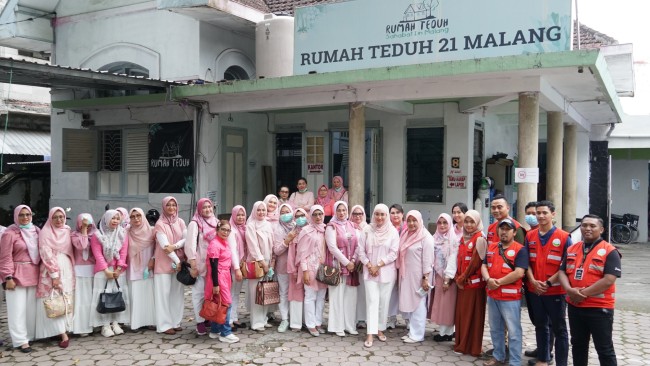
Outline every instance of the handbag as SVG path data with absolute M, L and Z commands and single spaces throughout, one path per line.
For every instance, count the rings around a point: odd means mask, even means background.
M 229 307 L 230 306 L 226 304 L 222 304 L 221 297 L 219 294 L 217 303 L 212 299 L 205 299 L 199 314 L 204 319 L 214 322 L 218 324 L 225 324 Z
M 279 304 L 280 302 L 279 284 L 277 281 L 267 280 L 260 280 L 256 286 L 256 291 L 255 304 L 264 306 L 268 305 Z
M 191 265 L 187 262 L 182 262 L 180 263 L 181 269 L 176 274 L 176 279 L 183 284 L 187 286 L 190 286 L 195 284 L 196 282 L 196 278 L 192 277 L 190 273 Z
M 264 277 L 264 271 L 262 267 L 258 262 L 254 261 L 251 262 L 247 261 L 242 261 L 240 265 L 240 269 L 242 273 L 243 278 L 250 279 L 258 279 Z
M 125 311 L 126 307 L 125 302 L 123 298 L 122 291 L 116 278 L 114 280 L 117 286 L 117 292 L 106 292 L 108 282 L 107 280 L 103 292 L 100 293 L 99 300 L 98 304 L 96 309 L 98 313 L 105 314 L 116 313 L 120 312 Z
M 340 268 L 332 266 L 327 265 L 323 263 L 321 263 L 318 268 L 316 275 L 316 280 L 329 286 L 336 286 L 340 284 L 341 279 L 340 272 Z
M 44 305 L 47 318 L 57 318 L 69 314 L 73 314 L 74 310 L 74 303 L 67 294 L 58 291 L 53 289 L 49 297 L 44 300 Z

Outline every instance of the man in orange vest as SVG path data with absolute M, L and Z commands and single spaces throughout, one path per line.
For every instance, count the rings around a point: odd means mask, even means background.
M 566 293 L 560 285 L 558 278 L 561 264 L 566 255 L 567 248 L 571 245 L 570 234 L 554 226 L 555 206 L 551 201 L 541 201 L 536 203 L 536 217 L 538 224 L 538 228 L 528 232 L 525 245 L 529 254 L 529 268 L 527 272 L 526 295 L 528 309 L 535 327 L 537 345 L 536 360 L 530 360 L 538 366 L 546 366 L 551 360 L 551 353 L 553 338 L 555 338 L 556 361 L 558 366 L 566 366 L 568 358 L 568 334 L 566 322 L 566 303 L 564 299 Z M 549 328 L 549 321 L 552 329 L 552 334 Z
M 494 346 L 493 357 L 482 364 L 485 366 L 498 366 L 506 364 L 505 333 L 508 329 L 509 365 L 521 365 L 522 334 L 521 315 L 522 279 L 528 267 L 529 257 L 525 247 L 514 240 L 517 225 L 508 217 L 499 222 L 498 228 L 499 242 L 489 244 L 488 250 L 481 269 L 481 273 L 487 284 L 487 293 L 488 317 L 491 339 Z
M 604 231 L 603 219 L 595 215 L 585 215 L 582 219 L 580 229 L 584 242 L 578 242 L 567 249 L 566 257 L 561 266 L 559 274 L 560 283 L 567 293 L 568 314 L 571 336 L 572 353 L 574 366 L 586 366 L 588 362 L 588 356 L 590 337 L 593 338 L 594 345 L 599 357 L 600 365 L 617 366 L 617 361 L 612 338 L 615 301 L 615 280 L 621 276 L 621 255 L 615 247 L 603 240 L 601 236 Z
M 487 240 L 488 244 L 497 243 L 499 239 L 497 228 L 500 222 L 504 219 L 508 218 L 515 224 L 516 230 L 514 240 L 520 243 L 524 243 L 526 233 L 523 227 L 514 219 L 510 215 L 510 206 L 505 196 L 498 194 L 492 198 L 490 209 L 495 222 L 489 225 L 487 233 Z

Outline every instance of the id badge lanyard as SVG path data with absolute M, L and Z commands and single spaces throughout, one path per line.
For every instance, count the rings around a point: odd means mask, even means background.
M 583 243 L 583 256 L 580 264 L 576 269 L 575 273 L 574 274 L 574 279 L 580 282 L 583 278 L 584 273 L 584 269 L 583 267 L 586 260 L 586 257 L 595 246 L 599 244 L 602 239 L 600 239 L 596 241 L 589 247 L 588 248 L 584 242 Z

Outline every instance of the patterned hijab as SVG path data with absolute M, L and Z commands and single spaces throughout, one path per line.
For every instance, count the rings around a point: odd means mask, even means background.
M 97 236 L 102 245 L 103 254 L 106 261 L 109 262 L 115 259 L 116 260 L 120 258 L 120 254 L 119 252 L 124 242 L 124 238 L 126 237 L 126 231 L 121 224 L 121 220 L 117 227 L 113 229 L 110 225 L 110 221 L 117 215 L 120 215 L 117 210 L 107 210 L 104 214 L 99 224 L 99 233 Z

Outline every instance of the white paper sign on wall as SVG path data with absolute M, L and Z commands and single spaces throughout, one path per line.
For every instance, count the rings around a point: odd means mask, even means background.
M 539 183 L 539 168 L 515 168 L 515 183 Z

